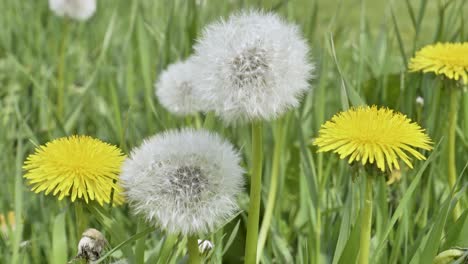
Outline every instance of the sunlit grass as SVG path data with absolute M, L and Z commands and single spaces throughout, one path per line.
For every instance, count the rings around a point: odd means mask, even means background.
M 276 123 L 263 125 L 264 150 L 262 211 L 267 206 L 271 174 L 278 173 L 276 202 L 261 257 L 262 263 L 354 263 L 359 251 L 360 196 L 365 183 L 356 170 L 334 155 L 316 152 L 318 148 L 311 144 L 322 124 L 336 113 L 361 104 L 385 106 L 401 112 L 422 126 L 435 143 L 432 153 L 425 153 L 426 161 L 412 161 L 414 169 L 409 171 L 402 163 L 401 180 L 391 185 L 383 173 L 374 183 L 374 216 L 370 254 L 372 263 L 430 263 L 438 252 L 455 246 L 468 248 L 468 174 L 465 170 L 468 158 L 468 93 L 460 92 L 456 150 L 457 188 L 451 192 L 447 180 L 447 113 L 449 109 L 449 95 L 440 77 L 407 72 L 407 62 L 421 46 L 438 41 L 468 41 L 468 4 L 463 0 L 429 1 L 425 0 L 371 1 L 358 0 L 314 1 L 302 0 L 280 1 L 134 1 L 100 0 L 96 15 L 86 23 L 70 23 L 65 57 L 66 69 L 63 76 L 66 87 L 62 118 L 56 111 L 60 48 L 65 28 L 63 20 L 52 15 L 45 1 L 25 1 L 3 0 L 0 6 L 0 147 L 3 151 L 0 160 L 0 213 L 15 212 L 15 226 L 0 237 L 0 263 L 62 263 L 76 255 L 78 241 L 74 211 L 69 202 L 31 192 L 23 178 L 22 162 L 38 146 L 59 137 L 75 134 L 87 134 L 118 146 L 126 153 L 148 136 L 167 129 L 186 126 L 187 119 L 173 116 L 160 106 L 154 95 L 153 84 L 162 70 L 169 64 L 190 55 L 192 45 L 204 25 L 243 7 L 272 9 L 288 20 L 299 24 L 309 43 L 317 69 L 311 92 L 304 98 L 300 107 L 282 118 L 284 134 L 279 137 Z M 173 263 L 185 257 L 185 240 L 181 237 L 169 236 L 150 227 L 133 215 L 128 207 L 104 208 L 91 204 L 86 207 L 91 226 L 103 232 L 110 244 L 113 260 L 125 257 L 134 262 L 145 253 L 145 263 Z M 239 202 L 244 211 L 208 238 L 215 246 L 210 256 L 214 263 L 240 263 L 244 254 L 248 200 L 247 191 Z M 241 150 L 245 168 L 250 168 L 251 153 L 250 126 L 225 127 L 217 120 L 213 127 Z M 456 198 L 463 213 L 455 223 L 451 212 Z M 274 158 L 275 144 L 282 144 L 279 157 Z M 424 107 L 416 104 L 416 96 L 424 97 Z

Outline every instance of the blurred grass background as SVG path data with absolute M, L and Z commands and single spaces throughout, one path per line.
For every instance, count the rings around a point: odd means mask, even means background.
M 311 57 L 317 66 L 316 77 L 311 82 L 311 89 L 300 108 L 286 115 L 282 120 L 286 124 L 283 138 L 274 133 L 275 122 L 265 125 L 264 205 L 266 201 L 273 148 L 283 139 L 277 204 L 262 256 L 262 263 L 355 263 L 359 244 L 358 218 L 361 182 L 352 169 L 334 155 L 317 153 L 310 143 L 323 122 L 339 111 L 360 103 L 383 105 L 401 111 L 421 124 L 438 145 L 427 162 L 416 162 L 414 170 L 402 169 L 399 183 L 387 186 L 384 174 L 375 185 L 376 197 L 371 255 L 374 263 L 430 263 L 435 254 L 452 246 L 468 247 L 468 178 L 465 169 L 468 158 L 468 95 L 465 87 L 461 100 L 457 131 L 457 167 L 460 181 L 455 197 L 451 195 L 446 179 L 446 134 L 448 104 L 447 91 L 442 88 L 444 81 L 432 75 L 410 74 L 406 72 L 407 61 L 421 46 L 439 41 L 467 41 L 468 4 L 463 0 L 373 0 L 267 0 L 263 1 L 173 0 L 99 0 L 97 13 L 87 22 L 79 23 L 56 17 L 48 10 L 47 1 L 0 0 L 0 143 L 0 213 L 16 212 L 0 240 L 0 263 L 65 263 L 76 254 L 77 238 L 72 207 L 68 201 L 57 201 L 55 197 L 33 194 L 23 180 L 22 162 L 35 146 L 64 135 L 87 134 L 118 145 L 126 152 L 138 145 L 146 137 L 163 130 L 187 125 L 185 119 L 172 116 L 159 105 L 154 95 L 153 85 L 158 75 L 167 65 L 190 55 L 192 45 L 205 24 L 243 8 L 259 8 L 273 11 L 300 26 L 311 47 Z M 127 241 L 113 256 L 115 260 L 123 255 L 133 262 L 138 259 L 132 235 L 145 228 L 126 206 L 110 210 L 88 205 L 92 226 L 104 232 L 112 247 Z M 209 238 L 216 244 L 210 260 L 215 263 L 241 263 L 243 255 L 246 213 L 242 213 Z M 157 231 L 144 236 L 145 263 L 176 263 L 184 258 L 184 242 Z M 224 128 L 219 121 L 216 128 L 240 148 L 248 167 L 250 151 L 249 127 Z M 57 109 L 57 88 L 62 82 L 67 89 L 62 114 Z M 463 214 L 456 222 L 450 217 L 454 199 L 459 199 Z M 415 104 L 416 96 L 424 97 L 424 106 Z M 247 209 L 248 198 L 246 194 L 239 202 Z

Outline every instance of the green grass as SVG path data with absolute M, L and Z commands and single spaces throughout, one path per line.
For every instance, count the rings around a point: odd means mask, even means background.
M 63 263 L 76 255 L 77 237 L 73 205 L 65 200 L 59 202 L 55 197 L 32 193 L 23 179 L 22 162 L 36 146 L 64 135 L 87 134 L 118 145 L 126 152 L 141 143 L 144 138 L 169 128 L 185 126 L 186 119 L 173 117 L 159 105 L 153 91 L 153 85 L 158 75 L 168 64 L 187 57 L 196 38 L 204 25 L 241 8 L 252 7 L 274 10 L 290 21 L 299 24 L 311 47 L 311 56 L 317 65 L 316 78 L 310 82 L 312 88 L 298 109 L 283 116 L 284 136 L 278 136 L 274 122 L 263 126 L 264 153 L 262 210 L 266 207 L 272 169 L 279 175 L 277 200 L 261 259 L 262 263 L 354 263 L 359 251 L 359 211 L 365 180 L 334 154 L 317 154 L 311 143 L 322 123 L 338 111 L 363 103 L 387 106 L 402 112 L 425 127 L 437 146 L 426 162 L 416 162 L 413 170 L 403 168 L 400 182 L 387 187 L 384 174 L 374 182 L 374 212 L 370 255 L 373 263 L 431 263 L 436 253 L 455 246 L 468 248 L 468 173 L 465 169 L 468 161 L 468 93 L 462 92 L 457 128 L 456 160 L 459 183 L 456 190 L 449 190 L 447 180 L 447 137 L 449 98 L 441 80 L 432 75 L 411 74 L 406 72 L 406 63 L 419 47 L 438 41 L 468 41 L 468 4 L 463 0 L 373 0 L 334 0 L 196 1 L 148 1 L 100 0 L 97 14 L 86 23 L 77 23 L 56 17 L 48 10 L 47 1 L 26 1 L 2 0 L 0 4 L 0 127 L 0 213 L 16 212 L 16 227 L 0 238 L 0 263 Z M 148 227 L 131 213 L 127 205 L 111 209 L 90 205 L 85 208 L 92 226 L 104 232 L 112 248 L 112 259 L 125 257 L 134 262 L 145 252 L 144 263 L 175 263 L 185 257 L 185 240 Z M 216 245 L 210 256 L 212 263 L 240 263 L 244 254 L 247 216 L 245 211 L 208 238 Z M 249 126 L 223 128 L 222 122 L 216 121 L 214 128 L 241 149 L 246 168 L 250 167 L 251 147 Z M 57 90 L 63 80 L 66 88 L 62 116 L 57 111 Z M 451 212 L 458 198 L 463 215 L 454 223 Z M 239 201 L 244 210 L 248 209 L 247 191 Z M 282 144 L 280 156 L 274 159 L 275 144 Z M 424 97 L 424 108 L 415 104 L 416 96 Z M 61 59 L 64 66 L 62 78 L 58 76 Z M 59 54 L 63 44 L 66 52 L 62 59 Z M 281 162 L 277 168 L 272 165 L 274 160 Z M 69 35 L 63 36 L 67 22 Z

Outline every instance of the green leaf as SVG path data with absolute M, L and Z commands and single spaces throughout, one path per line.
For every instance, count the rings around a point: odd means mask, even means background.
M 55 264 L 62 264 L 67 263 L 68 259 L 67 252 L 67 246 L 68 246 L 66 233 L 65 226 L 65 214 L 61 213 L 55 217 L 53 225 L 52 238 L 52 253 L 50 263 Z
M 123 247 L 127 246 L 128 245 L 154 231 L 155 229 L 154 227 L 150 227 L 132 236 L 126 240 L 122 242 L 115 247 L 113 248 L 98 260 L 95 262 L 93 263 L 96 264 L 101 263 L 115 252 Z
M 401 200 L 391 219 L 388 224 L 386 230 L 381 238 L 380 242 L 371 257 L 371 263 L 374 263 L 379 257 L 387 242 L 387 238 L 396 223 L 401 217 L 403 213 L 409 206 L 412 201 L 411 200 L 413 194 L 421 179 L 423 173 L 432 160 L 435 158 L 438 148 L 442 142 L 440 140 L 429 157 L 422 165 Z

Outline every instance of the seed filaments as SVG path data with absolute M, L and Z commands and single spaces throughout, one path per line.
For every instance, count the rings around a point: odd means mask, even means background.
M 233 84 L 240 88 L 251 85 L 260 83 L 262 84 L 266 84 L 266 74 L 270 67 L 267 62 L 266 50 L 258 47 L 253 47 L 245 50 L 233 59 L 231 63 L 231 69 L 233 74 L 231 76 Z
M 172 185 L 173 193 L 174 197 L 190 197 L 193 199 L 201 199 L 202 194 L 206 192 L 206 188 L 208 184 L 208 179 L 204 175 L 200 167 L 196 166 L 181 166 L 175 170 L 172 176 L 169 180 Z

